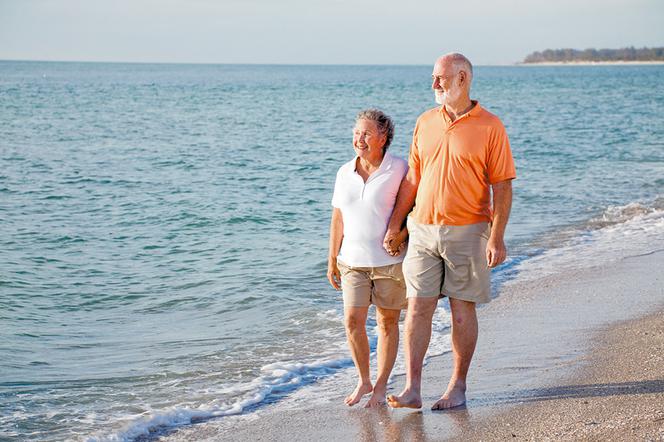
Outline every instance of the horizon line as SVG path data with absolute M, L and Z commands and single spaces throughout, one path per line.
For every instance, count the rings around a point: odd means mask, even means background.
M 130 61 L 108 60 L 54 60 L 32 59 L 11 59 L 0 58 L 0 62 L 8 62 L 61 63 L 79 63 L 102 64 L 148 64 L 171 65 L 245 65 L 250 66 L 254 65 L 259 66 L 430 66 L 434 63 L 429 64 L 409 63 L 303 63 L 247 62 L 207 62 L 185 61 L 175 62 L 177 61 Z M 522 64 L 522 62 L 512 62 L 510 63 L 480 64 L 473 64 L 473 66 L 512 66 Z

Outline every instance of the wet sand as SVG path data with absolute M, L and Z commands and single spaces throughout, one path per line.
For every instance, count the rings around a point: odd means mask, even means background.
M 594 349 L 584 360 L 584 368 L 556 383 L 529 391 L 525 397 L 518 399 L 519 404 L 508 411 L 489 418 L 463 433 L 455 436 L 468 440 L 496 440 L 515 439 L 538 440 L 664 440 L 664 310 L 642 318 L 624 322 L 600 332 L 593 340 Z
M 479 310 L 480 337 L 468 382 L 468 404 L 460 409 L 438 412 L 429 409 L 445 387 L 451 371 L 451 354 L 433 358 L 424 369 L 423 392 L 424 407 L 420 410 L 365 409 L 345 406 L 342 399 L 354 386 L 354 379 L 346 371 L 311 388 L 318 398 L 312 400 L 312 391 L 297 392 L 282 402 L 261 408 L 248 415 L 207 421 L 156 436 L 152 440 L 192 441 L 207 440 L 275 440 L 282 441 L 337 440 L 385 441 L 492 440 L 518 439 L 525 440 L 664 440 L 664 250 L 590 269 L 505 284 L 498 298 Z M 396 376 L 388 392 L 399 392 L 404 383 L 403 376 Z

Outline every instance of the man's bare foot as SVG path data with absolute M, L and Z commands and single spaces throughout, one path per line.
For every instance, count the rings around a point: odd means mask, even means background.
M 465 392 L 466 388 L 465 383 L 459 382 L 451 383 L 448 386 L 447 390 L 441 397 L 431 408 L 433 410 L 444 410 L 460 406 L 466 403 L 466 399 Z
M 371 397 L 367 402 L 364 407 L 367 408 L 373 408 L 385 405 L 386 403 L 386 386 L 374 386 L 373 393 Z
M 421 398 L 420 394 L 407 389 L 399 395 L 389 395 L 387 398 L 388 405 L 394 408 L 421 408 L 422 404 Z
M 363 383 L 360 381 L 354 391 L 350 395 L 345 398 L 345 405 L 352 406 L 358 403 L 364 395 L 371 393 L 374 389 L 370 383 Z

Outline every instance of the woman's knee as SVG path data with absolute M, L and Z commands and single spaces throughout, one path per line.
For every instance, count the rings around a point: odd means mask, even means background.
M 366 312 L 360 311 L 351 311 L 345 313 L 345 324 L 346 330 L 350 333 L 354 333 L 365 330 L 366 324 Z
M 398 332 L 398 323 L 400 315 L 400 310 L 392 310 L 377 308 L 377 316 L 376 320 L 379 332 L 383 334 L 390 334 L 396 331 Z

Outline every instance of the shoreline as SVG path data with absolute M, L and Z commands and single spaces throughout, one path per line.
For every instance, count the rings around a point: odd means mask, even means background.
M 616 411 L 610 408 L 613 401 L 620 404 L 621 422 L 632 422 L 649 418 L 658 419 L 658 411 L 648 405 L 653 398 L 664 404 L 664 386 L 650 381 L 664 378 L 664 366 L 630 381 L 623 371 L 610 371 L 589 376 L 585 370 L 605 364 L 598 357 L 609 354 L 621 363 L 611 362 L 610 368 L 629 367 L 630 360 L 638 362 L 638 357 L 624 355 L 610 340 L 625 323 L 637 333 L 646 332 L 641 318 L 647 316 L 656 318 L 664 316 L 664 290 L 659 270 L 664 263 L 664 249 L 647 254 L 628 257 L 608 265 L 506 284 L 501 290 L 502 294 L 485 307 L 479 309 L 480 337 L 468 381 L 468 404 L 458 409 L 433 413 L 429 408 L 445 387 L 451 370 L 451 354 L 431 358 L 423 373 L 423 408 L 419 410 L 366 409 L 342 405 L 343 396 L 354 387 L 354 377 L 345 372 L 323 381 L 307 393 L 299 392 L 279 403 L 270 405 L 247 415 L 212 420 L 175 429 L 140 440 L 180 441 L 213 440 L 231 436 L 236 440 L 404 440 L 460 440 L 472 435 L 472 439 L 497 440 L 514 435 L 538 439 L 552 436 L 556 431 L 569 437 L 570 424 L 562 418 L 551 420 L 549 404 L 559 402 L 560 416 L 579 416 L 577 422 L 586 422 L 586 402 L 595 401 L 594 390 L 604 391 L 604 400 L 597 405 L 602 415 L 588 418 L 588 422 L 609 423 L 605 425 L 583 424 L 584 436 L 595 438 L 597 429 L 607 427 Z M 628 394 L 619 385 L 625 382 L 655 390 Z M 405 377 L 399 374 L 389 386 L 388 393 L 400 391 Z M 640 404 L 632 416 L 626 410 L 626 404 Z M 523 420 L 524 410 L 534 416 L 532 424 Z M 635 347 L 640 356 L 648 355 L 649 348 Z
M 529 440 L 566 439 L 627 440 L 664 440 L 664 326 L 663 309 L 647 316 L 618 323 L 596 333 L 592 340 L 594 350 L 583 360 L 583 366 L 568 377 L 544 387 L 533 390 L 530 395 L 508 410 L 497 414 L 487 419 L 475 428 L 458 435 L 473 440 L 504 440 L 510 438 L 524 438 Z
M 587 61 L 556 62 L 523 62 L 515 63 L 515 66 L 591 66 L 614 66 L 647 65 L 664 65 L 664 60 L 662 61 Z

